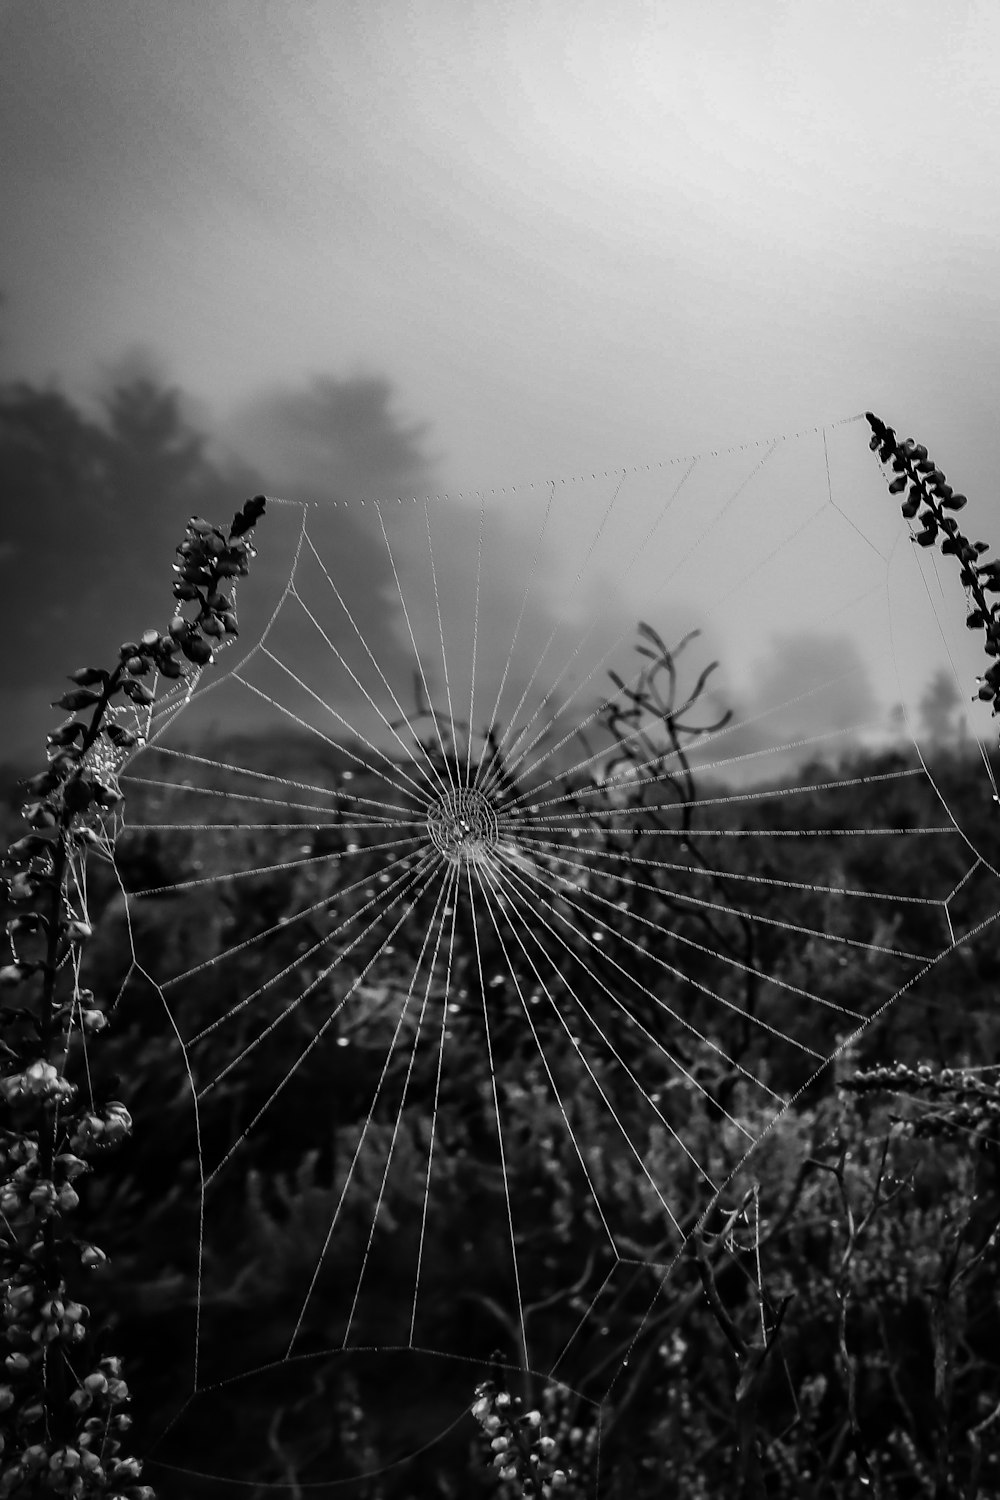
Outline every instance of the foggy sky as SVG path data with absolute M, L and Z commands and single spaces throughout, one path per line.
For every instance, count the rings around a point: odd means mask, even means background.
M 989 3 L 676 4 L 380 3 L 281 8 L 248 0 L 139 6 L 119 0 L 10 0 L 0 7 L 0 289 L 0 379 L 54 382 L 89 407 L 123 359 L 153 360 L 180 387 L 220 455 L 252 468 L 269 494 L 355 502 L 387 493 L 477 490 L 652 462 L 834 422 L 869 408 L 926 443 L 953 483 L 975 501 L 980 535 L 1000 521 L 993 477 L 1000 350 L 996 269 L 1000 232 L 1000 12 Z M 801 613 L 790 632 L 763 604 L 738 630 L 757 644 L 739 687 L 750 697 L 837 653 L 864 657 L 855 703 L 826 700 L 831 722 L 894 698 L 850 612 L 822 630 Z M 387 380 L 400 430 L 414 433 L 410 467 L 323 430 L 322 381 Z M 914 712 L 933 669 L 921 651 L 911 664 Z M 822 555 L 832 572 L 855 565 L 839 539 Z M 20 520 L 7 509 L 0 551 L 17 546 Z M 627 620 L 634 601 L 607 595 L 608 620 Z M 510 546 L 509 585 L 516 597 L 517 545 Z

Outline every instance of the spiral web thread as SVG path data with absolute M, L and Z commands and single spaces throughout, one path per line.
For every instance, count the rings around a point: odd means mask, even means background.
M 133 960 L 118 1006 L 127 1020 L 132 986 L 155 995 L 191 1101 L 201 1190 L 189 1411 L 200 1422 L 205 1395 L 339 1355 L 448 1358 L 469 1390 L 488 1355 L 480 1322 L 439 1349 L 433 1341 L 441 1300 L 432 1251 L 444 1228 L 462 1234 L 464 1256 L 488 1258 L 503 1294 L 494 1332 L 510 1360 L 598 1411 L 663 1300 L 683 1249 L 819 1072 L 996 918 L 996 875 L 973 824 L 949 812 L 914 724 L 894 586 L 915 560 L 873 468 L 832 477 L 865 442 L 855 417 L 840 425 L 656 466 L 514 490 L 482 492 L 460 576 L 447 533 L 465 499 L 362 503 L 350 514 L 381 558 L 394 629 L 376 640 L 362 595 L 313 538 L 325 522 L 317 507 L 270 500 L 270 515 L 295 519 L 294 556 L 275 607 L 243 659 L 168 695 L 147 715 L 141 751 L 106 772 L 120 778 L 127 810 L 105 843 L 121 890 Z M 801 778 L 788 756 L 833 751 L 881 719 L 781 737 L 783 716 L 841 691 L 853 667 L 698 735 L 686 748 L 701 792 L 690 806 L 675 800 L 629 845 L 636 805 L 674 761 L 647 713 L 628 736 L 632 758 L 607 775 L 613 747 L 591 743 L 608 705 L 608 673 L 627 704 L 655 650 L 633 665 L 634 617 L 613 640 L 587 617 L 587 587 L 602 586 L 612 540 L 624 544 L 619 586 L 631 588 L 676 527 L 687 542 L 657 585 L 661 601 L 704 560 L 720 609 L 758 586 L 774 601 L 812 536 L 821 562 L 831 534 L 855 539 L 858 577 L 823 596 L 815 627 L 881 619 L 882 654 L 895 668 L 912 743 L 909 763 L 884 773 Z M 212 1193 L 245 1176 L 252 1197 L 260 1178 L 257 1144 L 311 1067 L 352 1050 L 364 1060 L 366 1093 L 340 1128 L 336 1166 L 325 1182 L 299 1174 L 298 1193 L 322 1214 L 296 1315 L 251 1370 L 213 1344 L 206 1269 L 221 1222 Z M 592 1239 L 576 1253 L 572 1308 L 550 1337 L 541 1313 L 552 1293 L 528 1243 L 544 1211 L 526 1208 L 531 1156 L 523 1132 L 534 1117 L 540 1154 L 557 1144 L 563 1192 L 586 1204 Z M 326 783 L 186 749 L 176 736 L 201 705 L 217 720 L 248 704 L 338 758 Z M 157 971 L 139 932 L 145 910 L 180 926 L 201 902 L 278 880 L 302 906 L 227 946 L 219 923 L 177 973 Z M 786 852 L 821 836 L 845 841 L 906 839 L 931 893 L 798 878 Z M 482 1220 L 449 1216 L 437 1179 L 462 1161 L 461 1111 L 473 1099 L 493 1133 L 471 1152 L 494 1187 Z M 862 788 L 902 785 L 911 777 L 938 789 L 941 816 L 923 826 L 853 825 L 849 809 Z M 123 861 L 134 840 L 158 836 L 190 838 L 185 877 L 131 889 Z M 505 547 L 511 509 L 528 581 L 500 621 L 486 618 L 491 536 Z M 727 922 L 789 952 L 816 956 L 823 986 L 765 966 L 718 935 Z M 968 697 L 946 591 L 930 574 L 919 582 L 955 679 Z M 227 1134 L 204 1112 L 257 1068 L 267 1082 Z M 574 519 L 573 548 L 560 596 L 565 622 L 549 609 L 558 502 Z M 821 792 L 837 799 L 841 825 L 833 833 L 794 824 L 795 799 Z M 769 480 L 776 454 L 800 457 L 791 503 L 769 529 Z M 634 1177 L 636 1199 L 624 1203 L 590 1119 L 597 1117 Z M 398 1238 L 397 1304 L 381 1308 L 371 1267 L 389 1254 Z M 825 977 L 877 965 L 892 979 L 868 998 Z M 481 1085 L 448 1070 L 460 1038 L 474 1038 Z M 710 1152 L 691 1146 L 685 1123 L 708 1108 L 719 1125 Z M 790 809 L 791 826 L 747 828 L 745 812 L 761 802 Z M 781 785 L 730 784 L 771 759 L 785 767 Z M 268 1055 L 298 1026 L 293 1063 L 268 1075 Z M 184 1468 L 181 1437 L 149 1455 L 168 1468 Z M 736 1019 L 756 1040 L 749 1053 L 719 1039 Z M 920 914 L 922 943 L 895 936 L 911 913 Z M 637 476 L 659 502 L 628 510 Z M 319 1341 L 309 1326 L 318 1303 L 335 1338 Z M 735 734 L 754 730 L 764 743 L 727 754 Z M 424 1139 L 406 1107 L 416 1095 L 427 1123 Z M 631 1314 L 624 1340 L 612 1320 L 625 1298 Z M 833 917 L 825 926 L 797 914 L 818 904 Z M 487 636 L 508 643 L 485 671 Z M 285 939 L 299 921 L 311 932 L 290 952 Z M 682 511 L 694 475 L 708 472 L 704 487 Z M 855 906 L 866 936 L 836 914 Z M 982 801 L 996 796 L 985 753 Z M 209 1016 L 202 1002 L 215 989 L 226 996 Z M 714 1070 L 729 1078 L 725 1097 L 708 1082 Z M 868 473 L 864 502 L 849 488 Z M 403 706 L 415 684 L 418 712 Z

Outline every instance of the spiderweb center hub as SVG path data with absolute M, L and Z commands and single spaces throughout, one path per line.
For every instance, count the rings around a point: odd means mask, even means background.
M 428 813 L 427 824 L 432 842 L 440 853 L 454 862 L 482 860 L 488 857 L 498 842 L 499 828 L 497 817 L 487 797 L 479 790 L 468 788 L 457 788 L 444 793 L 431 807 Z

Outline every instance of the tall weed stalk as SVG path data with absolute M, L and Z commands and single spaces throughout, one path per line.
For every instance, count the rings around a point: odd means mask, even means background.
M 66 1076 L 75 1033 L 83 1047 L 107 1025 L 101 998 L 80 987 L 81 951 L 91 935 L 80 876 L 90 851 L 101 846 L 101 818 L 122 802 L 115 771 L 140 738 L 117 720 L 115 699 L 152 711 L 156 696 L 143 678 L 183 680 L 214 661 L 213 642 L 239 634 L 230 581 L 248 574 L 253 528 L 265 509 L 264 496 L 247 500 L 226 533 L 194 516 L 178 551 L 173 591 L 177 609 L 166 633 L 148 629 L 137 642 L 123 642 L 115 668 L 82 667 L 70 675 L 74 686 L 52 704 L 71 715 L 47 737 L 47 769 L 23 782 L 27 797 L 21 813 L 30 831 L 10 845 L 4 858 L 6 897 L 16 912 L 5 924 L 11 959 L 0 968 L 0 1283 L 3 1292 L 2 1371 L 0 1375 L 0 1498 L 14 1500 L 45 1494 L 155 1500 L 153 1488 L 139 1483 L 143 1464 L 122 1451 L 130 1397 L 119 1356 L 96 1357 L 96 1334 L 83 1296 L 87 1275 L 108 1260 L 105 1250 L 73 1233 L 72 1215 L 81 1200 L 74 1184 L 131 1133 L 132 1121 L 124 1101 L 80 1101 L 81 1089 Z

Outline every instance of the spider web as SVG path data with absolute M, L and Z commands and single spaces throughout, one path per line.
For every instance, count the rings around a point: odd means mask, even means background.
M 718 1204 L 738 1202 L 762 1156 L 796 1141 L 796 1102 L 898 1006 L 933 1005 L 943 966 L 991 924 L 997 909 L 990 823 L 995 798 L 984 704 L 965 709 L 971 776 L 960 808 L 941 791 L 918 709 L 932 664 L 942 664 L 966 701 L 976 670 L 954 585 L 908 538 L 857 417 L 834 426 L 639 468 L 464 495 L 323 506 L 269 500 L 258 568 L 241 601 L 242 642 L 143 717 L 141 749 L 104 769 L 125 792 L 124 815 L 101 829 L 119 897 L 104 912 L 132 955 L 113 1015 L 157 1040 L 164 1115 L 197 1175 L 184 1199 L 186 1240 L 169 1248 L 180 1281 L 171 1314 L 190 1359 L 167 1375 L 177 1415 L 148 1457 L 159 1466 L 255 1483 L 332 1484 L 368 1474 L 362 1444 L 308 1447 L 332 1379 L 368 1415 L 382 1466 L 410 1459 L 458 1430 L 492 1352 L 598 1421 L 602 1403 L 669 1301 L 672 1275 L 692 1234 Z M 857 878 L 850 851 L 906 843 L 892 891 Z M 928 793 L 926 822 L 894 821 L 897 793 L 918 780 Z M 255 1441 L 225 1442 L 227 1426 L 244 1407 L 272 1414 Z M 786 644 L 813 634 L 841 641 L 825 672 Z M 769 685 L 759 663 L 780 640 L 788 670 Z M 892 729 L 876 681 L 902 705 Z M 885 754 L 881 771 L 850 753 Z

